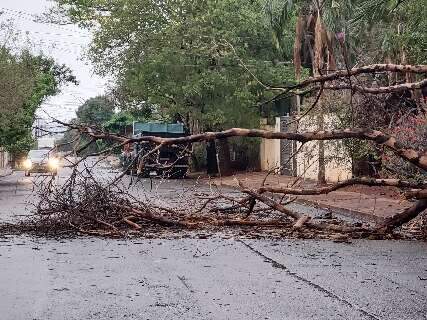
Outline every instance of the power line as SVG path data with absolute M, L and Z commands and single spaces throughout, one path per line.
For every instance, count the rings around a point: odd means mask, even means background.
M 27 33 L 31 33 L 35 34 L 46 35 L 62 37 L 80 37 L 82 36 L 70 34 L 56 33 L 49 32 L 35 31 L 25 29 L 21 28 L 18 29 Z

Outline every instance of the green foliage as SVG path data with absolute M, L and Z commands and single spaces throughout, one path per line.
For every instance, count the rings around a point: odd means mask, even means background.
M 145 106 L 136 109 L 122 110 L 115 113 L 115 103 L 109 97 L 103 96 L 99 96 L 86 100 L 76 111 L 77 118 L 72 120 L 73 123 L 99 127 L 113 133 L 121 134 L 125 135 L 131 133 L 131 127 L 134 121 L 145 121 L 151 114 L 149 107 Z M 87 136 L 83 135 L 79 136 L 78 132 L 70 129 L 58 143 L 61 151 L 71 151 L 79 148 L 87 144 L 91 139 Z M 93 143 L 82 153 L 83 155 L 98 152 L 111 143 L 99 140 Z
M 100 126 L 104 123 L 110 120 L 114 114 L 114 105 L 107 97 L 103 96 L 99 96 L 97 97 L 91 98 L 84 102 L 78 109 L 76 113 L 79 123 L 83 124 L 96 126 Z
M 104 129 L 110 132 L 122 134 L 128 134 L 133 131 L 129 129 L 135 121 L 144 122 L 148 121 L 152 118 L 150 117 L 151 113 L 146 113 L 134 112 L 128 110 L 124 111 L 115 112 L 110 119 L 102 124 Z
M 164 117 L 173 119 L 177 115 L 185 121 L 192 122 L 197 121 L 199 129 L 209 129 L 236 126 L 257 126 L 259 113 L 256 104 L 272 95 L 240 64 L 243 60 L 248 69 L 262 82 L 274 85 L 293 81 L 292 66 L 283 63 L 283 59 L 290 60 L 291 48 L 286 52 L 276 50 L 271 35 L 271 29 L 265 14 L 265 1 L 235 0 L 162 1 L 134 0 L 103 1 L 99 0 L 84 1 L 70 0 L 56 0 L 59 5 L 67 10 L 68 17 L 86 27 L 96 26 L 90 56 L 97 67 L 97 72 L 106 74 L 113 73 L 117 80 L 117 90 L 126 94 L 128 101 L 146 102 L 155 106 Z
M 135 117 L 133 117 L 130 113 L 123 111 L 120 112 L 115 114 L 111 117 L 111 119 L 104 123 L 103 126 L 107 131 L 117 133 L 121 133 L 122 130 L 128 126 L 132 125 L 134 121 L 136 121 Z
M 47 97 L 57 94 L 61 85 L 69 82 L 76 83 L 76 80 L 69 69 L 63 65 L 57 65 L 53 60 L 42 55 L 35 56 L 27 50 L 23 50 L 18 53 L 13 52 L 4 45 L 0 50 L 0 86 L 2 90 L 0 97 L 0 107 L 2 111 L 0 114 L 0 146 L 13 153 L 19 153 L 27 150 L 32 147 L 33 141 L 31 134 L 31 130 L 37 108 L 44 102 Z
M 353 17 L 349 22 L 351 32 L 357 33 L 361 38 L 362 48 L 366 48 L 369 45 L 368 49 L 382 54 L 381 59 L 387 57 L 400 62 L 402 52 L 404 51 L 407 56 L 407 63 L 418 64 L 423 64 L 427 62 L 427 34 L 425 31 L 427 27 L 427 0 L 363 0 L 358 5 L 355 10 Z M 374 58 L 378 59 L 377 54 Z

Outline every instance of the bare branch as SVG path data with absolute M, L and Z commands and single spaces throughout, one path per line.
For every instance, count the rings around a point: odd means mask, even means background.
M 382 94 L 396 92 L 403 92 L 409 90 L 413 90 L 422 88 L 427 86 L 427 79 L 418 82 L 410 83 L 405 83 L 391 86 L 381 87 L 365 87 L 358 85 L 342 85 L 336 84 L 338 85 L 325 86 L 324 89 L 327 90 L 353 90 L 359 92 L 371 94 Z
M 413 183 L 397 179 L 384 179 L 362 178 L 354 178 L 331 185 L 322 187 L 318 187 L 310 189 L 289 188 L 281 187 L 276 187 L 264 186 L 259 189 L 259 192 L 263 193 L 265 192 L 286 194 L 299 195 L 315 195 L 326 194 L 348 186 L 354 185 L 381 186 L 390 186 L 402 188 L 417 188 L 426 187 L 427 183 Z
M 391 150 L 397 155 L 424 170 L 427 170 L 427 152 L 406 147 L 394 137 L 380 131 L 360 128 L 350 128 L 337 130 L 319 131 L 315 131 L 299 133 L 289 132 L 274 132 L 265 130 L 255 129 L 233 128 L 228 130 L 217 132 L 209 132 L 182 137 L 174 138 L 164 138 L 156 136 L 143 136 L 135 138 L 127 138 L 106 132 L 100 131 L 96 131 L 92 128 L 82 127 L 78 127 L 80 131 L 86 133 L 95 139 L 106 139 L 118 141 L 122 143 L 149 142 L 161 145 L 174 145 L 191 143 L 236 137 L 257 137 L 267 139 L 277 139 L 292 140 L 304 143 L 311 141 L 318 141 L 348 139 L 352 138 L 363 140 L 372 141 L 379 145 L 385 146 Z
M 314 83 L 322 83 L 352 76 L 363 74 L 371 74 L 381 72 L 392 72 L 413 73 L 420 74 L 427 73 L 427 65 L 407 65 L 385 64 L 372 64 L 374 65 L 369 65 L 358 68 L 354 68 L 349 70 L 342 70 L 314 77 L 311 77 L 293 86 L 283 87 L 289 90 L 294 89 L 302 88 Z

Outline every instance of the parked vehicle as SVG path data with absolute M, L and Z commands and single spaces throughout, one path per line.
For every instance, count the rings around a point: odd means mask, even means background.
M 25 176 L 30 176 L 31 173 L 50 173 L 56 177 L 59 166 L 59 160 L 57 156 L 49 149 L 39 149 L 37 150 L 31 150 L 28 154 L 26 158 L 23 162 L 23 166 L 25 170 Z
M 189 157 L 188 146 L 162 146 L 157 153 L 149 154 L 153 147 L 153 145 L 141 143 L 135 143 L 124 148 L 122 155 L 122 165 L 128 174 L 136 174 L 145 177 L 161 176 L 168 178 L 184 178 L 188 172 L 189 164 Z M 180 137 L 187 136 L 183 124 L 149 123 L 134 123 L 134 133 L 133 137 L 136 138 L 143 136 L 154 136 L 168 138 Z

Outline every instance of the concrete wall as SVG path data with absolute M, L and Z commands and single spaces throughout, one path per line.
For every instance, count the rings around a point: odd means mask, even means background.
M 326 180 L 332 182 L 342 181 L 351 177 L 352 175 L 350 159 L 347 159 L 341 155 L 337 154 L 337 148 L 342 150 L 342 144 L 339 142 L 334 145 L 330 142 L 325 142 L 324 146 L 325 152 L 325 172 Z M 318 170 L 318 142 L 309 142 L 304 145 L 303 148 L 297 157 L 297 175 L 302 177 L 305 179 L 317 180 Z
M 0 169 L 4 169 L 8 167 L 10 165 L 9 160 L 10 162 L 10 157 L 9 153 L 5 151 L 1 148 L 0 149 Z
M 332 182 L 341 181 L 352 177 L 351 166 L 351 160 L 346 153 L 342 141 L 324 141 L 325 159 L 325 172 L 326 180 Z M 318 168 L 318 141 L 313 141 L 305 144 L 303 148 L 297 157 L 297 175 L 308 179 L 317 180 Z M 317 127 L 316 123 L 317 119 L 314 117 L 306 117 L 300 122 L 299 131 L 316 131 Z M 325 130 L 329 130 L 334 129 L 335 117 L 334 115 L 325 115 L 324 122 L 324 126 Z
M 346 154 L 343 146 L 342 141 L 324 141 L 325 148 L 326 176 L 327 181 L 333 182 L 340 181 L 351 178 L 352 174 L 351 167 L 351 160 Z M 317 180 L 318 168 L 318 142 L 314 141 L 305 144 L 297 156 L 297 175 L 306 179 Z M 267 171 L 280 166 L 280 140 L 272 140 L 262 139 L 260 150 L 261 170 Z M 316 131 L 316 119 L 307 117 L 300 122 L 299 131 Z M 267 130 L 278 132 L 280 131 L 280 118 L 276 118 L 276 125 L 267 125 L 265 118 L 261 123 L 261 128 Z M 325 129 L 333 129 L 334 118 L 333 115 L 325 116 Z M 302 145 L 298 142 L 297 149 Z
M 260 158 L 261 164 L 260 166 L 262 171 L 269 171 L 276 168 L 280 167 L 280 140 L 266 139 L 262 139 L 260 146 Z M 280 118 L 276 118 L 275 125 L 267 125 L 267 119 L 261 119 L 261 129 L 278 132 L 280 129 Z

